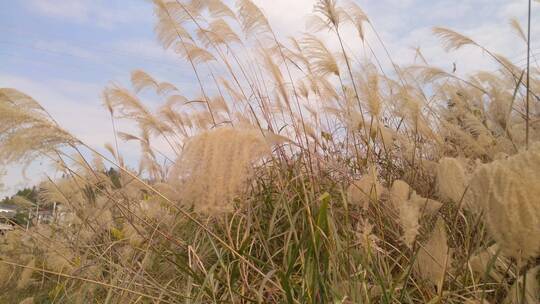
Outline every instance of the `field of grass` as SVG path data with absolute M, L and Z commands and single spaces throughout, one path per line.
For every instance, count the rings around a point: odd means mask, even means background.
M 0 236 L 0 303 L 483 303 L 530 304 L 540 303 L 540 67 L 533 61 L 524 70 L 470 38 L 446 28 L 434 28 L 434 33 L 449 51 L 466 47 L 484 52 L 497 66 L 497 71 L 478 71 L 465 78 L 422 62 L 406 66 L 381 67 L 379 57 L 393 62 L 387 53 L 373 55 L 371 62 L 352 53 L 346 45 L 357 44 L 370 51 L 370 42 L 364 39 L 366 32 L 378 35 L 368 16 L 356 4 L 332 0 L 318 0 L 310 25 L 312 30 L 331 34 L 334 47 L 316 34 L 280 40 L 259 8 L 249 0 L 238 0 L 233 10 L 219 0 L 179 1 L 155 0 L 156 35 L 163 46 L 174 50 L 189 63 L 200 95 L 186 96 L 173 84 L 156 79 L 141 69 L 132 72 L 130 88 L 115 83 L 103 90 L 104 111 L 109 111 L 116 141 L 106 144 L 104 154 L 67 131 L 32 97 L 12 88 L 0 88 L 0 160 L 6 163 L 49 162 L 64 178 L 45 180 L 37 186 L 37 203 L 55 210 L 51 223 L 35 223 Z M 137 142 L 141 147 L 139 164 L 127 164 L 117 150 L 124 140 Z M 117 130 L 118 120 L 128 120 L 138 127 L 138 135 Z M 342 34 L 345 27 L 357 29 L 357 41 L 343 41 Z M 142 94 L 162 101 L 160 108 L 151 108 L 142 102 Z M 527 31 L 515 23 L 511 24 L 527 45 Z M 19 196 L 13 200 L 31 209 L 37 204 Z

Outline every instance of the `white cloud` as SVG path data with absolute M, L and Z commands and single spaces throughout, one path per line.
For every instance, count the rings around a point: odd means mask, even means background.
M 114 27 L 115 25 L 144 20 L 142 17 L 147 17 L 146 10 L 150 9 L 149 5 L 143 1 L 135 2 L 130 0 L 128 6 L 126 1 L 96 0 L 31 0 L 26 2 L 28 8 L 40 14 L 51 17 L 74 22 L 86 24 L 91 24 L 106 28 Z
M 139 56 L 146 57 L 153 60 L 174 59 L 178 59 L 178 56 L 175 56 L 174 53 L 166 51 L 159 45 L 154 41 L 150 40 L 136 39 L 126 40 L 118 41 L 113 47 L 118 50 L 124 51 L 128 51 Z
M 124 55 L 131 56 L 135 59 L 139 59 L 143 62 L 147 62 L 166 69 L 173 67 L 177 70 L 179 64 L 185 62 L 182 58 L 171 50 L 166 50 L 155 41 L 148 39 L 130 39 L 126 40 L 122 40 L 115 42 L 111 45 L 113 52 L 117 52 Z
M 63 17 L 67 17 L 75 19 L 82 19 L 86 18 L 88 8 L 84 1 L 68 1 L 70 2 L 55 0 L 34 0 L 29 3 L 31 8 L 46 15 L 52 16 Z
M 275 0 L 271 1 L 265 0 L 254 0 L 254 3 L 258 5 L 263 11 L 271 24 L 277 33 L 283 36 L 294 35 L 305 31 L 306 16 L 312 13 L 316 0 L 297 0 L 293 1 L 287 0 Z
M 49 53 L 56 54 L 64 56 L 76 57 L 80 59 L 84 59 L 94 61 L 99 61 L 100 56 L 86 48 L 81 47 L 62 41 L 38 40 L 32 44 L 32 48 Z
M 455 52 L 448 53 L 443 50 L 440 40 L 432 34 L 431 29 L 436 26 L 446 27 L 469 36 L 493 52 L 501 54 L 517 62 L 525 57 L 525 45 L 512 30 L 509 24 L 509 19 L 516 16 L 524 28 L 526 24 L 527 8 L 526 2 L 515 0 L 508 1 L 496 0 L 442 0 L 438 1 L 416 0 L 399 1 L 391 0 L 370 1 L 366 0 L 355 0 L 368 15 L 388 49 L 394 61 L 400 64 L 410 64 L 414 55 L 413 48 L 419 46 L 430 63 L 450 70 L 454 62 L 458 65 L 458 73 L 463 75 L 481 69 L 494 70 L 497 64 L 478 48 L 467 47 Z M 267 12 L 270 22 L 285 36 L 302 30 L 306 14 L 311 12 L 315 0 L 288 1 L 284 0 L 271 1 L 259 0 L 258 4 Z M 391 66 L 385 52 L 373 33 L 367 33 L 368 41 L 385 68 L 391 70 Z M 363 54 L 359 41 L 352 31 L 344 31 L 345 43 L 357 54 Z M 540 28 L 532 26 L 532 49 L 540 52 Z M 540 5 L 535 3 L 532 12 L 533 19 L 540 14 Z M 331 46 L 336 46 L 332 39 L 327 39 Z

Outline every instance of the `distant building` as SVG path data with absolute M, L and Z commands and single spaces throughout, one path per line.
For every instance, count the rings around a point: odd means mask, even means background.
M 13 230 L 13 226 L 11 222 L 11 221 L 15 216 L 17 212 L 16 207 L 8 205 L 2 204 L 0 204 L 0 235 L 4 234 L 5 232 Z
M 40 209 L 36 206 L 29 208 L 17 208 L 17 206 L 6 204 L 0 204 L 0 234 L 5 234 L 6 231 L 14 230 L 14 225 L 26 226 L 26 230 L 31 225 L 49 224 L 54 221 L 63 221 L 67 214 L 62 205 L 55 205 L 51 208 Z M 23 222 L 15 217 L 22 213 Z
M 0 222 L 4 222 L 2 220 L 10 219 L 16 216 L 17 210 L 15 206 L 0 204 Z
M 37 213 L 37 224 L 46 223 L 51 223 L 54 217 L 54 213 L 52 209 L 46 209 L 44 210 L 39 210 Z M 34 220 L 36 220 L 36 216 L 34 213 Z

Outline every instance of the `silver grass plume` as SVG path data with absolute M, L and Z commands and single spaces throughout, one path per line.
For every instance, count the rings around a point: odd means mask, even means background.
M 500 253 L 500 248 L 497 243 L 487 248 L 481 250 L 475 254 L 469 259 L 468 264 L 471 268 L 479 277 L 487 274 L 491 277 L 497 282 L 503 282 L 505 274 L 509 268 L 511 264 L 509 259 L 501 254 Z M 486 272 L 489 268 L 489 273 Z
M 373 167 L 367 170 L 369 171 L 359 179 L 355 181 L 348 187 L 347 192 L 348 198 L 351 203 L 358 205 L 367 210 L 371 202 L 378 202 L 384 190 L 384 188 L 380 183 L 378 179 L 378 174 L 376 169 Z
M 269 135 L 265 138 L 258 129 L 236 129 L 228 127 L 223 127 L 200 133 L 188 140 L 180 157 L 172 169 L 169 178 L 169 184 L 180 191 L 180 201 L 186 204 L 193 204 L 195 211 L 207 214 L 219 214 L 232 210 L 234 199 L 239 196 L 251 177 L 251 169 L 254 162 L 271 153 L 272 138 L 278 137 Z
M 434 27 L 433 32 L 436 36 L 440 37 L 445 46 L 446 51 L 456 50 L 464 46 L 469 45 L 479 45 L 475 41 L 468 37 L 449 29 L 440 27 Z
M 396 180 L 392 185 L 390 193 L 390 197 L 393 208 L 398 211 L 399 221 L 403 231 L 403 239 L 405 244 L 411 249 L 419 232 L 420 226 L 420 220 L 423 213 L 430 215 L 434 214 L 443 205 L 439 202 L 431 199 L 421 197 L 405 182 L 401 180 Z
M 217 18 L 228 17 L 232 19 L 236 20 L 237 18 L 235 14 L 230 7 L 229 7 L 221 0 L 207 0 L 206 3 L 208 10 L 210 14 L 213 18 Z
M 16 162 L 20 161 L 26 164 L 37 158 L 48 154 L 52 152 L 56 152 L 63 147 L 79 143 L 75 138 L 57 124 L 45 109 L 40 106 L 41 105 L 29 96 L 14 89 L 8 88 L 0 88 L 0 160 L 7 162 Z
M 25 289 L 30 284 L 32 275 L 34 271 L 35 264 L 35 260 L 33 257 L 28 263 L 25 268 L 24 267 L 17 282 L 17 289 Z
M 467 182 L 467 178 L 465 170 L 462 164 L 458 159 L 452 158 L 442 158 L 439 162 L 437 169 L 437 184 L 439 196 L 442 200 L 451 201 L 458 203 L 460 202 L 466 188 Z
M 247 36 L 252 35 L 256 35 L 271 32 L 271 28 L 269 23 L 266 17 L 259 7 L 250 0 L 238 0 L 236 3 L 239 18 L 241 22 L 242 27 L 244 31 Z
M 540 236 L 540 144 L 536 143 L 527 151 L 523 151 L 506 159 L 497 160 L 493 162 L 479 167 L 471 178 L 470 189 L 466 195 L 466 203 L 475 209 L 483 212 L 485 216 L 485 221 L 492 236 L 501 248 L 504 254 L 516 257 L 529 258 L 538 256 L 540 252 L 540 238 L 531 236 Z
M 443 220 L 439 218 L 436 223 L 435 227 L 428 240 L 422 243 L 414 263 L 414 270 L 420 277 L 431 282 L 432 284 L 440 287 L 439 284 L 443 279 L 446 273 L 447 265 L 451 265 L 451 257 L 449 253 L 449 248 L 447 242 L 447 235 L 445 225 Z

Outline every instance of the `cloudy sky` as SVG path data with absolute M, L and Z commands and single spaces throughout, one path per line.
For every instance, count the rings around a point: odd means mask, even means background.
M 171 82 L 182 90 L 190 91 L 193 87 L 193 79 L 187 66 L 173 54 L 164 51 L 157 43 L 153 33 L 154 17 L 151 2 L 144 0 L 0 0 L 0 87 L 14 87 L 29 94 L 42 103 L 57 119 L 66 128 L 88 143 L 97 147 L 113 140 L 107 113 L 101 105 L 100 94 L 104 86 L 112 82 L 128 85 L 130 72 L 135 69 L 144 69 L 157 78 Z M 468 35 L 489 49 L 505 55 L 519 65 L 525 64 L 525 45 L 510 28 L 508 19 L 515 17 L 526 27 L 527 0 L 355 0 L 369 16 L 397 63 L 410 63 L 414 55 L 413 48 L 420 47 L 429 63 L 450 70 L 455 61 L 459 73 L 465 74 L 477 69 L 494 69 L 493 64 L 478 50 L 467 48 L 457 53 L 448 54 L 443 51 L 438 41 L 430 32 L 433 26 L 444 26 Z M 254 0 L 263 8 L 275 30 L 283 36 L 305 33 L 306 16 L 312 11 L 315 0 Z M 12 167 L 3 181 L 8 187 L 0 196 L 33 181 L 24 181 L 17 167 Z M 540 57 L 540 27 L 532 26 L 533 53 Z M 39 180 L 46 169 L 37 164 L 31 172 L 30 180 Z M 533 24 L 540 24 L 540 3 L 533 2 Z M 347 39 L 350 49 L 359 49 L 358 39 Z M 120 148 L 128 157 L 132 149 Z M 377 43 L 373 39 L 373 45 L 378 49 Z

